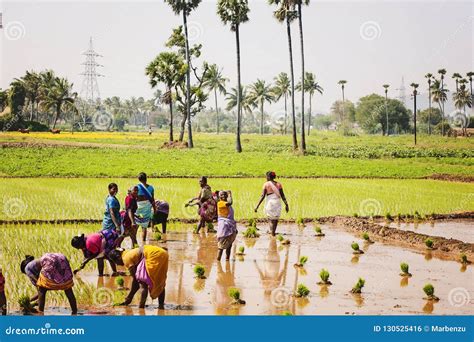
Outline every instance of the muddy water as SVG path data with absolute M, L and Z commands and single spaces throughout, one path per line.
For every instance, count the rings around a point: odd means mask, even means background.
M 145 311 L 137 307 L 138 293 L 131 307 L 111 307 L 107 305 L 83 312 L 87 314 L 150 315 L 277 315 L 289 311 L 295 315 L 323 314 L 451 314 L 462 315 L 473 314 L 474 287 L 472 266 L 462 267 L 460 263 L 435 259 L 431 255 L 377 243 L 369 245 L 338 227 L 322 226 L 326 237 L 319 238 L 314 236 L 313 227 L 309 225 L 304 229 L 293 226 L 282 226 L 278 228 L 292 243 L 288 246 L 283 246 L 265 233 L 266 226 L 260 226 L 261 237 L 256 239 L 246 239 L 239 235 L 233 249 L 231 261 L 217 262 L 216 238 L 214 234 L 170 233 L 165 236 L 166 241 L 161 243 L 149 242 L 169 248 L 170 261 L 166 291 L 166 310 L 157 310 L 157 302 L 149 299 Z M 98 278 L 91 274 L 83 274 L 82 279 L 98 286 L 104 293 L 122 297 L 111 277 Z M 427 283 L 432 283 L 440 300 L 436 303 L 425 301 L 422 287 Z M 227 293 L 230 286 L 241 289 L 241 298 L 246 301 L 246 305 L 232 305 Z M 291 295 L 299 283 L 305 284 L 311 292 L 307 299 L 298 299 Z M 331 286 L 318 286 L 320 268 L 327 268 L 330 273 Z M 363 277 L 367 281 L 360 296 L 348 293 L 359 277 Z M 205 266 L 207 280 L 194 279 L 193 268 L 197 262 Z M 400 277 L 399 263 L 403 261 L 409 263 L 413 278 Z M 350 244 L 356 240 L 365 254 L 353 256 Z M 293 266 L 301 256 L 307 256 L 309 260 L 303 269 L 298 269 Z M 237 246 L 245 246 L 245 257 L 235 256 Z M 130 285 L 130 277 L 126 277 L 126 287 Z
M 391 223 L 389 227 L 416 232 L 422 234 L 451 238 L 470 243 L 474 243 L 474 220 L 464 220 L 435 221 L 433 222 L 411 223 Z

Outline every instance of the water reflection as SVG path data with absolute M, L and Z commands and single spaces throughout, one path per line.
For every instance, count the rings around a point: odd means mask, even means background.
M 216 278 L 215 299 L 215 314 L 222 315 L 226 313 L 226 309 L 230 301 L 228 294 L 228 289 L 235 286 L 235 261 L 231 262 L 227 261 L 225 263 L 225 268 L 223 268 L 221 262 L 217 262 L 217 274 Z

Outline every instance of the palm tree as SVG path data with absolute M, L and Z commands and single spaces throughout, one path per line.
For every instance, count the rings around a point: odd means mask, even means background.
M 271 84 L 270 86 L 263 80 L 258 79 L 254 84 L 250 85 L 250 97 L 251 101 L 255 103 L 256 105 L 260 107 L 261 116 L 260 129 L 260 134 L 263 135 L 264 131 L 264 102 L 272 103 L 275 99 Z
M 30 106 L 30 116 L 29 120 L 32 121 L 34 117 L 35 108 L 35 104 L 38 105 L 39 100 L 40 96 L 41 80 L 40 76 L 34 71 L 27 71 L 26 73 L 19 81 L 23 83 L 26 93 L 26 97 L 28 101 L 28 105 Z
M 219 117 L 217 99 L 217 90 L 221 94 L 225 95 L 226 93 L 225 83 L 229 80 L 223 76 L 221 72 L 216 64 L 210 65 L 205 79 L 202 86 L 214 92 L 215 101 L 216 121 L 216 131 L 219 135 Z
M 456 85 L 456 92 L 458 91 L 459 87 L 459 80 L 462 79 L 462 75 L 458 73 L 453 73 L 452 77 L 455 81 Z
M 232 32 L 235 32 L 237 65 L 237 85 L 236 89 L 239 94 L 242 90 L 241 81 L 240 58 L 240 35 L 239 28 L 241 24 L 249 21 L 248 14 L 250 10 L 248 6 L 248 0 L 218 0 L 217 7 L 217 13 L 224 24 L 229 24 Z M 237 104 L 237 116 L 236 149 L 238 153 L 242 152 L 242 148 L 240 136 L 241 134 L 242 110 L 241 100 L 242 96 L 241 95 L 236 97 Z
M 442 84 L 440 80 L 434 79 L 434 80 L 431 86 L 431 94 L 433 102 L 438 103 L 439 108 L 441 112 L 442 119 L 441 124 L 441 132 L 444 137 L 444 116 L 443 105 L 447 100 L 447 94 L 448 90 L 443 87 L 442 88 Z
M 444 89 L 444 78 L 447 72 L 446 69 L 439 69 L 438 72 L 440 74 L 441 84 L 441 88 Z M 441 102 L 442 108 L 442 113 L 444 119 L 445 113 L 445 100 Z M 443 125 L 444 127 L 444 123 L 443 121 Z
M 170 142 L 174 141 L 173 132 L 173 98 L 172 89 L 179 83 L 183 81 L 187 70 L 187 67 L 184 61 L 180 55 L 174 52 L 161 52 L 146 68 L 146 74 L 149 78 L 150 84 L 154 89 L 159 83 L 164 83 L 167 89 L 166 93 L 162 96 L 163 102 L 169 105 L 170 116 L 169 133 L 169 140 Z
M 337 84 L 341 85 L 342 95 L 342 116 L 343 114 L 342 121 L 346 120 L 345 119 L 345 84 L 348 82 L 345 80 L 341 80 L 337 82 L 339 83 Z
M 389 136 L 389 127 L 388 110 L 387 104 L 388 100 L 388 92 L 389 84 L 384 84 L 383 86 L 385 94 L 385 103 L 386 121 L 386 135 Z
M 73 85 L 64 78 L 55 77 L 53 84 L 44 89 L 44 95 L 41 99 L 41 106 L 46 110 L 53 110 L 55 114 L 53 125 L 52 129 L 55 129 L 56 124 L 61 115 L 65 111 L 69 111 L 77 112 L 77 108 L 75 106 L 75 100 L 77 97 L 77 93 L 72 91 Z
M 242 87 L 240 91 L 240 102 L 238 99 L 237 89 L 233 88 L 228 92 L 226 93 L 226 97 L 225 99 L 227 103 L 226 110 L 230 111 L 237 108 L 239 102 L 243 112 L 251 113 L 253 109 L 257 104 L 251 100 L 253 99 L 248 95 L 246 87 Z
M 430 136 L 431 134 L 431 120 L 432 108 L 432 104 L 431 99 L 432 101 L 431 92 L 431 84 L 433 75 L 431 73 L 427 73 L 425 76 L 425 79 L 426 77 L 428 83 L 429 99 L 429 108 L 428 127 L 428 132 Z
M 190 55 L 188 29 L 187 18 L 190 14 L 192 10 L 196 9 L 200 5 L 201 0 L 165 0 L 165 2 L 169 4 L 175 14 L 182 15 L 185 39 L 185 57 L 187 65 L 186 74 L 186 111 L 188 134 L 188 147 L 193 148 L 192 126 L 191 119 L 191 91 L 190 70 L 191 62 Z
M 277 5 L 278 7 L 274 12 L 275 18 L 281 23 L 286 22 L 287 35 L 288 41 L 288 46 L 290 66 L 291 92 L 290 90 L 291 100 L 292 120 L 293 128 L 292 126 L 293 151 L 298 149 L 296 126 L 295 101 L 294 97 L 295 91 L 295 83 L 294 72 L 293 53 L 292 46 L 291 27 L 290 25 L 292 21 L 296 19 L 296 14 L 294 0 L 268 0 L 270 5 Z
M 278 76 L 274 78 L 275 82 L 275 86 L 273 90 L 275 95 L 275 100 L 278 101 L 283 95 L 284 99 L 285 116 L 284 119 L 284 134 L 287 134 L 287 99 L 290 94 L 291 94 L 290 85 L 290 81 L 287 74 L 288 73 L 282 72 L 281 73 L 277 75 Z
M 304 39 L 303 34 L 302 11 L 302 5 L 309 5 L 310 0 L 292 0 L 296 3 L 298 14 L 298 18 L 300 38 L 301 58 L 301 72 L 302 84 L 305 85 L 305 72 Z M 302 99 L 301 110 L 302 115 L 301 126 L 302 129 L 301 134 L 301 149 L 303 153 L 306 151 L 305 130 L 304 110 L 304 106 L 305 86 L 301 88 Z M 309 126 L 308 128 L 308 135 L 309 133 Z M 310 123 L 307 124 L 310 125 Z
M 461 84 L 458 90 L 458 91 L 453 94 L 453 99 L 455 107 L 459 110 L 463 110 L 464 116 L 466 116 L 466 112 L 466 106 L 470 108 L 472 107 L 472 102 L 473 104 L 472 98 L 469 91 L 467 90 L 466 85 L 467 80 L 461 80 L 460 83 Z M 462 125 L 463 134 L 466 135 L 467 121 L 466 123 Z
M 472 82 L 474 74 L 474 72 L 470 71 L 472 72 L 467 72 L 466 76 L 468 77 L 470 85 L 470 93 L 471 97 L 473 97 L 473 93 Z
M 415 83 L 411 83 L 411 85 L 410 85 L 413 89 L 414 107 L 414 143 L 416 146 L 417 142 L 417 128 L 416 123 L 417 119 L 417 105 L 416 101 L 417 97 L 417 89 L 419 85 Z
M 309 101 L 308 124 L 308 137 L 310 134 L 311 127 L 312 109 L 312 98 L 315 92 L 318 92 L 319 94 L 323 94 L 323 89 L 315 79 L 315 75 L 314 74 L 310 72 L 306 72 L 305 74 L 304 83 L 304 90 L 309 93 Z M 299 91 L 301 91 L 301 82 L 299 82 L 296 88 Z

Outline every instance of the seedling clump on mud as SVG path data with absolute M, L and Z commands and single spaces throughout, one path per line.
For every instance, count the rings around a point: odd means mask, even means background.
M 196 278 L 201 279 L 206 279 L 205 274 L 205 270 L 204 266 L 200 264 L 196 264 L 194 268 L 194 271 Z
M 423 290 L 427 297 L 423 298 L 425 299 L 433 301 L 439 301 L 439 298 L 434 295 L 434 287 L 432 284 L 428 283 L 423 288 Z
M 240 298 L 240 290 L 236 288 L 230 288 L 228 291 L 228 295 L 233 299 L 232 304 L 240 304 L 242 305 L 246 303 L 245 301 Z
M 257 226 L 257 222 L 255 218 L 250 218 L 248 221 L 247 227 L 248 225 L 248 227 L 252 227 L 256 228 Z
M 373 243 L 375 242 L 371 240 L 369 234 L 366 232 L 365 231 L 362 235 L 362 238 L 368 243 Z
M 244 246 L 241 246 L 238 248 L 238 252 L 235 254 L 241 256 L 245 255 L 244 252 L 245 252 L 245 248 Z
M 409 271 L 409 265 L 407 263 L 403 262 L 400 265 L 401 271 L 400 275 L 406 277 L 411 277 L 412 275 Z
M 391 222 L 393 221 L 393 217 L 392 216 L 388 211 L 385 215 L 385 219 L 387 222 Z
M 212 222 L 208 222 L 207 225 L 207 229 L 208 233 L 214 233 L 218 232 L 214 229 L 214 226 Z
M 425 240 L 425 244 L 427 248 L 427 249 L 432 250 L 433 248 L 433 244 L 434 244 L 432 239 L 428 238 Z
M 471 261 L 469 261 L 466 254 L 462 253 L 460 257 L 461 263 L 464 264 L 471 264 Z
M 308 257 L 306 256 L 301 256 L 298 263 L 295 264 L 295 267 L 304 267 L 304 266 L 308 260 Z
M 354 241 L 351 245 L 351 247 L 353 250 L 353 254 L 362 254 L 365 253 L 361 250 L 360 249 L 359 244 L 355 242 Z
M 281 242 L 282 245 L 289 245 L 291 243 L 289 239 L 286 239 L 280 234 L 277 235 L 277 240 Z
M 316 234 L 314 235 L 317 237 L 322 237 L 326 235 L 322 232 L 322 231 L 320 227 L 321 226 L 316 226 L 315 229 L 314 228 Z
M 159 241 L 162 239 L 162 236 L 160 232 L 155 232 L 153 238 L 154 236 L 154 240 Z
M 304 219 L 300 217 L 299 217 L 296 222 L 299 227 L 303 227 L 305 226 Z
M 353 213 L 353 217 L 356 218 L 360 217 L 359 216 L 359 214 L 357 213 Z
M 245 238 L 256 238 L 260 236 L 257 231 L 256 227 L 248 227 L 246 231 L 243 233 Z
M 365 285 L 365 280 L 363 278 L 359 278 L 357 282 L 352 289 L 351 292 L 355 294 L 360 294 L 362 291 L 362 289 Z
M 296 291 L 295 296 L 296 297 L 300 298 L 304 298 L 308 296 L 310 292 L 310 290 L 303 284 L 299 284 Z
M 33 313 L 37 313 L 37 310 L 36 310 L 31 302 L 30 297 L 27 295 L 21 295 L 18 300 L 18 303 L 24 315 L 28 315 Z
M 330 274 L 328 270 L 324 269 L 322 269 L 319 274 L 321 281 L 317 283 L 320 285 L 330 285 L 332 284 L 331 281 L 329 281 Z
M 118 289 L 123 289 L 125 282 L 124 278 L 122 276 L 118 276 L 115 280 L 116 285 L 120 288 Z

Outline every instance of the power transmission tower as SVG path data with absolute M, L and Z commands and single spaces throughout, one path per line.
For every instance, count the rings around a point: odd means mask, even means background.
M 399 95 L 398 98 L 403 104 L 406 108 L 406 89 L 404 83 L 404 77 L 402 77 L 400 88 L 395 89 L 399 91 Z
M 84 72 L 80 75 L 84 76 L 81 92 L 81 97 L 86 101 L 92 104 L 97 100 L 101 101 L 100 100 L 100 92 L 98 83 L 97 78 L 104 76 L 97 72 L 97 68 L 104 66 L 97 63 L 96 60 L 97 57 L 103 57 L 94 51 L 92 38 L 91 36 L 88 50 L 83 53 L 86 57 L 86 61 L 81 64 L 85 66 Z

